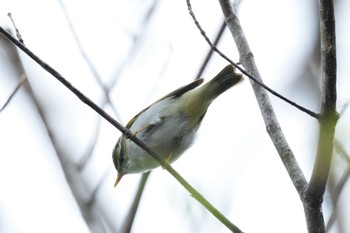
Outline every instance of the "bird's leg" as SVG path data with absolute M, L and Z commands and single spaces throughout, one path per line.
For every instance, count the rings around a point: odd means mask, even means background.
M 146 125 L 148 126 L 142 127 L 142 128 L 138 130 L 133 132 L 129 130 L 127 134 L 125 134 L 125 138 L 128 139 L 132 138 L 133 137 L 137 136 L 137 134 L 148 127 L 150 125 Z
M 146 129 L 151 125 L 153 124 L 147 124 L 147 125 L 138 130 L 137 130 L 131 133 L 135 134 L 133 135 L 136 136 L 137 136 L 138 133 Z
M 172 154 L 173 156 L 173 152 L 171 152 L 169 156 L 164 160 L 162 164 L 162 168 L 165 169 L 170 165 Z

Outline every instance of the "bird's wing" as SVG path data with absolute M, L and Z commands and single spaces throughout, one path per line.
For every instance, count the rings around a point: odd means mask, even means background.
M 157 101 L 150 105 L 146 108 L 144 109 L 131 119 L 125 127 L 129 129 L 138 117 L 141 114 L 145 111 L 151 106 L 156 103 L 161 101 L 167 98 L 172 98 L 174 99 L 179 97 L 185 93 L 195 88 L 201 84 L 202 84 L 204 80 L 202 79 L 198 79 L 192 82 L 191 83 L 179 88 L 163 97 Z

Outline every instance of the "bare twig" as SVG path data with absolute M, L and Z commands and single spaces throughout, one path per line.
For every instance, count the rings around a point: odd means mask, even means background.
M 350 177 L 350 165 L 348 160 L 347 165 L 347 166 L 340 179 L 335 187 L 333 192 L 332 193 L 332 201 L 333 209 L 331 214 L 327 222 L 326 227 L 326 232 L 330 231 L 331 227 L 332 227 L 336 220 L 337 214 L 337 206 L 340 195 L 342 192 L 346 184 Z M 349 159 L 348 155 L 342 153 L 346 153 L 344 149 L 340 144 L 338 145 L 337 146 L 338 142 L 335 142 L 335 148 L 338 154 L 339 154 L 343 157 L 345 156 Z
M 22 85 L 27 79 L 26 80 L 26 75 L 23 73 L 20 77 L 20 79 L 17 84 L 14 90 L 4 104 L 1 108 L 0 111 L 1 112 L 5 109 L 15 95 Z M 16 35 L 20 43 L 24 44 L 20 33 L 17 27 L 16 26 L 11 13 L 8 13 L 8 16 L 10 19 L 16 32 Z
M 68 81 L 60 74 L 54 69 L 46 63 L 43 61 L 27 48 L 20 43 L 1 27 L 0 28 L 0 33 L 1 33 L 31 58 L 52 75 L 61 83 L 72 92 L 83 102 L 89 106 L 93 109 L 124 134 L 128 136 L 128 138 L 135 138 L 131 132 L 115 120 L 92 101 L 77 89 Z M 139 141 L 140 145 L 141 144 L 143 143 L 136 139 L 135 141 Z
M 265 85 L 261 79 L 244 70 L 218 49 L 210 40 L 200 25 L 194 14 L 190 1 L 191 0 L 186 0 L 189 12 L 189 13 L 192 17 L 197 27 L 206 41 L 212 49 L 216 52 L 223 58 L 238 69 L 239 70 L 251 80 L 255 82 L 258 85 L 262 87 L 273 95 L 274 95 L 279 98 L 309 115 L 317 119 L 319 118 L 319 114 L 312 111 L 292 101 Z M 252 56 L 252 55 L 251 51 L 250 54 L 241 54 L 241 59 L 246 59 L 243 57 L 248 56 Z M 225 18 L 226 22 L 227 25 L 231 19 L 229 18 Z M 235 30 L 234 28 L 230 28 L 230 30 Z M 229 4 L 230 8 L 232 8 L 233 7 Z M 233 18 L 238 20 L 238 18 L 237 17 Z M 237 42 L 236 40 L 236 44 L 238 44 Z M 233 26 L 232 23 L 231 26 Z
M 85 222 L 91 231 L 92 232 L 106 232 L 104 225 L 100 218 L 99 212 L 97 211 L 95 202 L 91 201 L 93 197 L 82 180 L 81 181 L 80 171 L 76 165 L 70 161 L 69 161 L 67 153 L 65 153 L 63 148 L 59 144 L 57 139 L 55 136 L 53 128 L 50 124 L 44 111 L 42 107 L 37 99 L 34 94 L 30 85 L 29 84 L 27 90 L 35 105 L 38 112 L 47 132 L 49 138 L 57 156 L 68 184 L 76 201 Z
M 0 113 L 1 112 L 5 109 L 12 99 L 23 84 L 26 80 L 27 82 L 26 76 L 23 74 L 22 74 L 19 81 L 18 82 L 15 88 L 8 98 L 4 104 L 0 109 Z
M 86 187 L 81 179 L 80 172 L 74 164 L 68 159 L 67 155 L 64 150 L 59 144 L 57 139 L 55 136 L 52 126 L 49 122 L 41 104 L 34 94 L 29 82 L 25 85 L 27 93 L 32 100 L 43 124 L 48 136 L 48 137 L 60 163 L 64 174 L 71 191 L 80 210 L 84 220 L 86 224 L 92 232 L 105 232 L 104 224 L 102 223 L 99 212 L 96 210 L 96 204 L 91 202 L 91 196 Z M 21 79 L 26 77 L 25 71 L 19 59 L 18 52 L 16 52 L 13 60 L 15 60 L 14 64 L 16 64 L 16 71 L 22 74 Z M 17 42 L 21 45 L 24 46 L 21 42 Z M 12 50 L 16 51 L 15 46 Z
M 214 51 L 212 48 L 210 48 L 197 74 L 195 79 L 197 80 L 197 79 L 201 78 L 204 71 L 213 55 Z M 226 24 L 224 20 L 214 40 L 213 45 L 214 47 L 218 47 L 217 46 L 220 40 L 221 39 L 226 27 Z
M 128 59 L 124 59 L 120 65 L 119 65 L 118 69 L 115 73 L 115 78 L 112 79 L 110 83 L 109 87 L 114 87 L 116 84 L 119 78 L 128 64 L 135 58 L 137 54 L 140 50 L 140 46 L 141 46 L 143 41 L 144 41 L 145 36 L 147 36 L 146 32 L 147 32 L 150 26 L 150 21 L 154 18 L 150 16 L 155 16 L 151 13 L 155 11 L 158 5 L 158 0 L 154 0 L 154 1 L 149 9 L 147 14 L 143 17 L 143 21 L 142 19 L 143 25 L 139 27 L 142 29 L 140 31 L 136 32 L 136 35 L 132 35 L 133 37 L 133 43 L 127 55 L 125 57 Z
M 85 51 L 79 38 L 78 34 L 77 34 L 73 24 L 65 6 L 62 0 L 60 0 L 58 1 L 64 14 L 65 18 L 67 22 L 72 35 L 77 46 L 79 50 L 81 55 L 86 63 L 92 74 L 95 79 L 101 88 L 105 90 L 106 88 L 105 84 L 103 82 L 97 69 Z M 109 100 L 108 95 L 104 97 L 107 97 L 105 98 Z M 108 94 L 108 90 L 104 93 Z
M 104 108 L 106 104 L 109 104 L 117 119 L 120 120 L 120 116 L 111 99 L 110 98 L 110 92 L 115 84 L 113 81 L 111 85 L 105 85 L 100 76 L 96 68 L 93 63 L 84 49 L 70 17 L 62 0 L 59 1 L 64 13 L 70 29 L 81 54 L 89 68 L 95 79 L 98 83 L 104 94 L 104 98 L 103 102 L 100 106 Z M 85 152 L 81 158 L 78 165 L 81 170 L 89 160 L 95 147 L 96 143 L 98 140 L 98 133 L 100 129 L 101 118 L 98 117 L 93 135 L 90 142 L 87 147 Z M 123 229 L 129 229 L 124 227 L 129 224 L 130 226 L 130 230 L 135 216 L 136 214 L 137 206 L 134 206 L 139 204 L 139 200 L 142 194 L 143 187 L 146 183 L 146 179 L 145 181 L 140 183 L 138 188 L 139 192 L 136 196 L 134 200 L 133 208 L 131 208 L 125 221 Z M 151 6 L 147 9 L 146 14 L 143 21 L 144 25 L 148 25 L 154 15 L 158 0 L 155 0 Z M 130 51 L 138 51 L 138 44 L 136 39 Z M 127 56 L 123 64 L 129 64 L 131 56 Z M 101 184 L 100 182 L 99 184 L 95 189 L 94 193 L 96 193 Z M 146 27 L 141 27 L 144 33 Z M 107 218 L 106 220 L 109 225 L 109 219 Z M 100 181 L 103 182 L 103 179 Z M 138 200 L 136 199 L 138 196 Z
M 99 133 L 101 124 L 101 118 L 99 117 L 97 117 L 93 132 L 91 135 L 90 142 L 88 143 L 87 144 L 85 151 L 79 160 L 77 164 L 77 167 L 80 169 L 78 170 L 83 170 L 86 165 L 91 157 L 95 148 L 96 144 L 98 140 Z
M 338 202 L 340 195 L 344 188 L 347 181 L 349 180 L 350 176 L 350 159 L 349 155 L 346 151 L 342 144 L 341 145 L 340 141 L 335 138 L 334 143 L 335 151 L 337 155 L 341 157 L 344 161 L 346 167 L 340 179 L 334 188 L 333 186 L 332 188 L 332 192 L 330 192 L 332 200 L 333 209 L 331 214 L 327 222 L 326 227 L 326 232 L 330 231 L 331 227 L 333 226 L 336 221 L 338 208 L 337 207 Z M 349 102 L 347 102 L 343 107 L 338 115 L 342 116 L 347 107 Z M 341 224 L 338 219 L 338 228 L 341 229 L 343 228 Z M 340 230 L 340 232 L 344 232 L 346 231 Z
M 143 174 L 139 184 L 138 189 L 136 193 L 135 197 L 133 200 L 132 206 L 131 206 L 127 216 L 124 221 L 122 229 L 121 228 L 120 233 L 130 233 L 131 231 L 132 226 L 134 222 L 138 207 L 147 181 L 150 174 L 150 172 L 147 172 Z
M 104 99 L 103 107 L 107 103 L 109 103 L 111 108 L 117 119 L 120 119 L 119 115 L 110 98 L 109 93 L 112 87 L 107 87 L 103 82 L 101 77 L 97 69 L 84 49 L 81 42 L 79 37 L 75 29 L 72 21 L 62 0 L 60 0 L 59 3 L 65 16 L 67 22 L 72 35 L 81 55 L 90 71 L 92 75 L 103 91 L 105 100 Z M 79 162 L 78 167 L 82 170 L 91 157 L 94 148 L 98 138 L 97 137 L 100 125 L 100 119 L 97 119 L 96 124 L 94 135 L 91 140 L 86 151 Z
M 16 32 L 16 35 L 19 41 L 23 44 L 24 44 L 23 38 L 22 37 L 17 27 L 16 26 L 14 21 L 12 17 L 12 15 L 9 11 L 8 16 L 10 19 Z

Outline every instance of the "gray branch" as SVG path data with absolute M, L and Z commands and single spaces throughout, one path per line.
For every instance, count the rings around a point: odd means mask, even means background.
M 279 124 L 270 101 L 267 91 L 255 82 L 251 81 L 251 83 L 259 105 L 261 113 L 265 123 L 267 131 L 293 183 L 300 196 L 302 196 L 307 186 L 307 182 L 285 137 Z M 244 66 L 245 70 L 260 82 L 263 82 L 260 75 L 253 56 L 235 11 L 232 6 L 229 0 L 219 0 L 225 19 L 227 25 L 230 30 L 236 44 L 240 57 L 240 63 Z

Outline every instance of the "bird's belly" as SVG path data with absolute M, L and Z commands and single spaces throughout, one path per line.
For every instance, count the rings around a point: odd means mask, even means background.
M 163 119 L 159 123 L 148 130 L 146 129 L 137 133 L 137 136 L 155 152 L 159 155 L 161 160 L 171 163 L 178 159 L 186 149 L 188 149 L 194 141 L 196 132 L 199 127 L 191 127 L 192 131 L 187 129 L 189 128 L 186 124 L 187 120 L 182 117 L 170 116 Z M 150 155 L 141 148 L 132 142 L 130 145 L 129 155 L 134 162 L 134 166 L 127 169 L 131 173 L 145 172 L 161 165 Z

